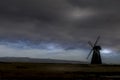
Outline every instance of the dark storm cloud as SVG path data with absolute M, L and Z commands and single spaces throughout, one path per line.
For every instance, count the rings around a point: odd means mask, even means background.
M 49 27 L 51 27 L 52 22 L 56 22 L 56 20 L 60 20 L 59 15 L 60 17 L 60 12 L 62 12 L 61 9 L 62 11 L 62 6 L 60 6 L 60 2 L 62 1 L 51 0 L 53 1 L 46 0 L 48 1 L 41 0 L 39 1 L 27 0 L 23 1 L 25 0 L 20 1 L 22 0 L 16 0 L 18 1 L 14 0 L 10 1 L 11 0 L 4 0 L 6 1 L 2 1 L 0 2 L 1 8 L 0 6 L 1 22 L 0 20 L 1 24 L 1 37 L 2 35 L 4 36 L 8 35 L 10 37 L 13 35 L 25 37 L 36 38 L 40 39 L 39 38 L 38 36 L 43 36 L 44 39 L 44 36 L 48 35 L 49 37 L 49 31 L 50 33 Z M 57 5 L 53 5 L 53 3 L 57 3 Z M 54 33 L 53 35 L 55 35 Z M 64 8 L 64 5 L 63 6 Z
M 120 10 L 119 11 L 120 5 L 119 6 L 120 1 L 116 0 L 91 0 L 93 1 L 85 0 L 37 0 L 3 0 L 5 1 L 0 1 L 0 37 L 11 39 L 18 39 L 27 38 L 31 40 L 40 41 L 48 41 L 57 42 L 65 46 L 67 45 L 72 47 L 69 48 L 72 49 L 70 48 L 74 49 L 77 45 L 78 48 L 83 42 L 85 46 L 85 44 L 88 40 L 92 40 L 92 42 L 97 35 L 101 35 L 102 37 L 101 43 L 106 46 L 111 46 L 115 47 L 120 48 L 120 46 L 118 46 L 120 37 L 119 38 L 120 30 L 119 32 L 120 18 L 120 14 L 119 16 Z M 113 44 L 114 40 L 117 43 Z
M 51 21 L 55 20 L 54 21 L 58 19 L 62 12 L 63 11 L 66 9 L 64 8 L 68 6 L 61 2 L 65 2 L 62 0 L 63 1 L 57 0 L 58 1 L 54 0 L 50 0 L 52 1 L 46 0 L 39 0 L 41 1 L 35 0 L 16 0 L 18 1 L 14 0 L 9 1 L 11 0 L 4 0 L 6 1 L 2 1 L 0 2 L 1 8 L 1 14 L 2 14 L 13 17 L 14 18 L 19 17 L 17 18 L 22 17 L 29 17 L 35 19 L 33 18 L 38 19 L 44 21 Z
M 78 6 L 82 8 L 90 8 L 98 10 L 97 9 L 100 11 L 100 10 L 104 11 L 108 10 L 106 11 L 110 10 L 113 11 L 113 8 L 115 10 L 119 10 L 119 3 L 120 1 L 116 0 L 112 1 L 114 0 L 91 0 L 93 1 L 85 0 L 66 0 L 69 2 L 74 6 Z

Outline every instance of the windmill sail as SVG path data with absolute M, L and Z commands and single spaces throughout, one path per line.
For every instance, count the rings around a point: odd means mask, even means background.
M 91 49 L 90 53 L 88 54 L 87 59 L 88 59 L 90 55 L 91 55 L 93 50 Z

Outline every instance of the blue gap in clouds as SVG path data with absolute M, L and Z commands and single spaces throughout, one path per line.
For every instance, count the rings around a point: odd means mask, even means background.
M 4 39 L 6 40 L 2 39 L 0 41 L 0 45 L 4 45 L 11 48 L 22 49 L 28 49 L 35 48 L 39 48 L 39 44 L 37 45 L 32 43 L 31 41 L 27 40 L 17 40 L 13 41 L 9 40 Z
M 10 41 L 5 39 L 4 41 L 4 39 L 0 39 L 0 45 L 4 45 L 11 48 L 20 49 L 46 49 L 50 50 L 55 47 L 55 49 L 60 48 L 60 46 L 55 43 L 49 42 L 50 43 L 46 42 L 43 42 L 43 41 L 35 43 L 32 42 L 32 41 L 24 39 L 20 40 L 11 41 L 10 39 Z

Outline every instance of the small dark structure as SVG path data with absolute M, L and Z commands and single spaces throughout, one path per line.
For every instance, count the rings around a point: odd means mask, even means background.
M 100 54 L 101 46 L 97 45 L 98 42 L 100 38 L 100 37 L 99 35 L 97 39 L 94 44 L 93 46 L 92 43 L 89 41 L 88 43 L 92 48 L 90 52 L 87 57 L 87 60 L 91 54 L 92 54 L 91 64 L 102 64 L 101 55 Z M 93 52 L 93 55 L 92 53 Z

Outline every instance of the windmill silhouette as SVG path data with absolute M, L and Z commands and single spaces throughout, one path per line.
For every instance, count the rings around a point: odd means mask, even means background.
M 98 42 L 100 38 L 100 36 L 98 36 L 94 44 L 94 46 L 91 42 L 90 40 L 88 43 L 92 48 L 90 52 L 87 57 L 87 60 L 92 53 L 91 65 L 92 64 L 102 64 L 101 55 L 100 54 L 101 46 L 97 45 Z

